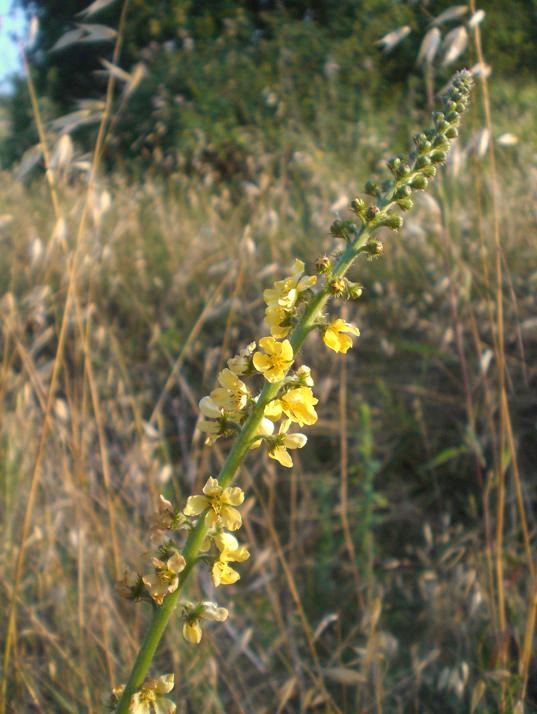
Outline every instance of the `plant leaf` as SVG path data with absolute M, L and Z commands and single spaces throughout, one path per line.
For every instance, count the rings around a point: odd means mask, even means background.
M 71 30 L 66 33 L 50 48 L 50 52 L 58 51 L 73 44 L 80 42 L 84 36 L 84 31 L 80 29 L 74 29 L 76 30 Z
M 97 13 L 114 3 L 117 0 L 94 0 L 90 5 L 78 13 L 77 16 L 88 17 Z

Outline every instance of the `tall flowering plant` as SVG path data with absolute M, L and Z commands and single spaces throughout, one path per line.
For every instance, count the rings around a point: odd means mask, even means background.
M 215 587 L 233 584 L 241 578 L 236 565 L 249 559 L 249 550 L 235 535 L 243 523 L 239 508 L 245 499 L 242 488 L 231 485 L 243 460 L 251 450 L 265 448 L 268 456 L 287 468 L 293 467 L 293 451 L 304 447 L 308 437 L 299 430 L 317 422 L 314 380 L 308 366 L 296 364 L 297 355 L 310 332 L 319 331 L 326 346 L 337 353 L 346 353 L 360 333 L 358 328 L 340 318 L 330 319 L 326 308 L 331 298 L 355 300 L 362 294 L 362 287 L 345 276 L 358 256 L 376 257 L 383 253 L 383 244 L 375 235 L 381 226 L 397 231 L 403 227 L 402 213 L 413 208 L 412 193 L 425 189 L 446 159 L 451 142 L 457 137 L 461 116 L 466 109 L 472 84 L 471 75 L 465 71 L 456 74 L 445 96 L 443 110 L 433 114 L 434 124 L 414 137 L 415 148 L 409 155 L 393 157 L 387 164 L 392 176 L 382 183 L 368 182 L 364 190 L 369 199 L 355 198 L 351 205 L 354 219 L 334 221 L 330 233 L 345 243 L 343 249 L 333 257 L 323 256 L 316 261 L 316 274 L 307 274 L 303 261 L 296 259 L 290 275 L 264 291 L 265 318 L 270 334 L 250 344 L 230 360 L 217 377 L 217 386 L 198 404 L 203 418 L 200 424 L 208 445 L 225 436 L 235 439 L 218 477 L 209 476 L 201 494 L 191 495 L 181 509 L 162 497 L 150 529 L 157 542 L 145 573 L 127 573 L 117 587 L 128 599 L 152 601 L 155 612 L 126 685 L 114 689 L 111 707 L 119 714 L 173 713 L 177 707 L 165 696 L 173 687 L 173 674 L 146 680 L 155 651 L 174 611 L 180 610 L 183 636 L 191 644 L 201 642 L 203 621 L 224 621 L 228 616 L 227 609 L 209 601 L 194 603 L 181 599 L 185 582 L 196 565 L 208 566 Z

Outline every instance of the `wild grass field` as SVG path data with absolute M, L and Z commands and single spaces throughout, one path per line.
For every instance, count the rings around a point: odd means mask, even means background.
M 237 482 L 245 491 L 242 537 L 251 551 L 238 583 L 215 591 L 208 571 L 200 567 L 185 587 L 188 600 L 216 600 L 231 611 L 228 621 L 207 626 L 197 647 L 183 640 L 180 617 L 172 617 L 153 664 L 152 674 L 175 673 L 174 703 L 182 714 L 291 714 L 299 712 L 481 714 L 537 712 L 535 536 L 537 299 L 535 105 L 537 85 L 517 86 L 478 77 L 460 137 L 430 190 L 418 193 L 399 233 L 382 229 L 383 256 L 358 260 L 349 276 L 364 286 L 359 301 L 340 301 L 333 313 L 359 326 L 361 334 L 346 356 L 328 351 L 317 333 L 309 337 L 299 359 L 313 370 L 319 420 L 308 429 L 308 445 L 293 455 L 294 469 L 283 469 L 260 448 L 249 455 Z M 265 334 L 263 291 L 286 275 L 297 257 L 313 272 L 316 259 L 343 247 L 328 231 L 334 218 L 350 218 L 349 203 L 428 120 L 427 109 L 399 96 L 382 113 L 359 115 L 353 123 L 333 115 L 329 99 L 319 103 L 313 126 L 286 125 L 266 144 L 253 145 L 245 177 L 229 180 L 207 165 L 163 170 L 159 158 L 137 178 L 124 166 L 99 165 L 74 140 L 53 136 L 40 168 L 21 178 L 20 165 L 2 171 L 0 202 L 0 511 L 2 523 L 1 578 L 2 712 L 103 712 L 112 688 L 126 681 L 151 617 L 149 603 L 131 604 L 120 597 L 115 584 L 127 566 L 143 573 L 149 547 L 149 524 L 161 494 L 179 505 L 221 469 L 230 440 L 207 447 L 199 428 L 199 400 L 210 392 L 228 357 Z

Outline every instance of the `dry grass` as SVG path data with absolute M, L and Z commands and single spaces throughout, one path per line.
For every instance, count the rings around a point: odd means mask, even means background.
M 537 353 L 535 219 L 531 198 L 537 194 L 536 160 L 525 145 L 498 149 L 500 271 L 506 340 L 499 340 L 491 173 L 472 140 L 481 125 L 479 113 L 432 199 L 425 196 L 411 216 L 401 237 L 386 239 L 386 258 L 354 269 L 366 289 L 362 300 L 348 311 L 363 333 L 358 347 L 346 362 L 326 354 L 312 338 L 303 356 L 316 375 L 321 410 L 309 445 L 289 475 L 256 453 L 241 474 L 249 495 L 243 514 L 252 556 L 229 600 L 234 618 L 207 632 L 196 650 L 182 642 L 179 626 L 169 628 L 158 656 L 160 671 L 175 671 L 179 712 L 270 714 L 329 710 L 322 693 L 325 686 L 343 712 L 410 712 L 515 711 L 529 673 L 537 671 L 532 651 L 536 599 L 526 549 L 535 533 L 535 394 Z M 147 548 L 147 518 L 162 491 L 183 501 L 221 463 L 223 449 L 205 450 L 196 429 L 198 399 L 211 387 L 218 367 L 237 346 L 260 336 L 262 287 L 297 255 L 309 261 L 333 247 L 326 233 L 331 218 L 361 188 L 354 170 L 364 155 L 381 159 L 389 142 L 370 133 L 350 151 L 346 165 L 304 138 L 283 172 L 278 158 L 261 154 L 251 168 L 256 183 L 224 187 L 209 172 L 202 178 L 179 175 L 132 185 L 118 174 L 97 178 L 90 194 L 73 158 L 54 175 L 60 213 L 52 211 L 49 186 L 38 180 L 25 187 L 5 173 L 0 201 L 1 294 L 0 435 L 2 550 L 0 569 L 4 603 L 13 600 L 15 566 L 48 396 L 52 407 L 20 585 L 15 598 L 17 618 L 9 670 L 8 712 L 99 712 L 111 687 L 126 678 L 149 615 L 142 606 L 125 606 L 114 593 L 114 575 Z M 204 572 L 188 587 L 191 595 L 211 596 L 211 582 Z M 57 348 L 71 277 L 74 290 L 61 350 Z M 527 705 L 537 700 L 529 677 Z M 500 395 L 505 384 L 511 423 Z M 80 232 L 80 220 L 87 198 L 87 221 Z

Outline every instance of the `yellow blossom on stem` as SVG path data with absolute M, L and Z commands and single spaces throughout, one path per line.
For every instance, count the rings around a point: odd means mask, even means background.
M 144 575 L 142 579 L 155 602 L 160 606 L 167 594 L 174 592 L 178 588 L 179 580 L 179 574 L 183 571 L 186 566 L 185 558 L 174 548 L 172 554 L 164 561 L 156 557 L 152 559 L 152 563 L 155 570 L 154 574 Z
M 272 336 L 276 339 L 282 339 L 288 336 L 291 329 L 291 324 L 286 325 L 282 324 L 289 316 L 290 312 L 281 306 L 268 307 L 265 313 L 265 321 L 269 327 Z
M 202 619 L 221 622 L 226 620 L 228 616 L 228 610 L 222 607 L 218 607 L 216 603 L 209 601 L 205 601 L 197 604 L 193 604 L 188 602 L 183 603 L 183 616 L 184 620 L 183 629 L 183 637 L 189 642 L 193 644 L 199 644 L 202 638 L 202 631 L 200 621 Z
M 229 359 L 227 363 L 229 370 L 238 376 L 244 374 L 248 369 L 250 365 L 251 357 L 256 347 L 255 341 L 252 341 L 247 347 L 240 350 L 239 354 Z
M 242 562 L 248 559 L 251 555 L 245 545 L 239 545 L 237 539 L 229 533 L 222 533 L 215 535 L 214 540 L 220 552 L 218 559 L 213 565 L 212 572 L 212 577 L 215 587 L 222 585 L 234 584 L 240 577 L 239 573 L 228 564 L 231 562 Z
M 287 434 L 288 430 L 291 424 L 291 420 L 286 420 L 280 425 L 279 434 L 274 440 L 273 444 L 269 450 L 268 455 L 279 462 L 283 466 L 290 468 L 293 466 L 292 458 L 286 449 L 292 449 L 303 448 L 307 442 L 307 437 L 302 433 Z
M 336 352 L 345 353 L 352 347 L 353 343 L 350 334 L 359 336 L 360 332 L 357 327 L 346 322 L 342 319 L 335 319 L 325 330 L 323 336 L 323 341 L 328 347 Z
M 313 393 L 310 387 L 303 387 L 291 388 L 278 399 L 274 400 L 268 404 L 265 410 L 265 416 L 271 419 L 276 420 L 280 419 L 283 413 L 290 419 L 301 426 L 306 425 L 311 425 L 317 422 L 318 417 L 314 407 L 318 402 Z
M 279 342 L 270 336 L 261 339 L 259 343 L 260 347 L 264 350 L 265 354 L 259 351 L 254 353 L 253 360 L 254 367 L 261 372 L 267 381 L 274 383 L 281 381 L 292 364 L 294 356 L 292 346 L 288 340 Z
M 131 699 L 129 709 L 129 714 L 175 714 L 177 706 L 163 695 L 170 693 L 174 686 L 174 674 L 168 674 L 155 679 L 147 680 L 139 691 L 134 694 Z M 122 685 L 113 689 L 113 697 L 117 700 L 119 700 L 126 686 Z
M 291 325 L 289 318 L 293 316 L 300 293 L 314 285 L 318 277 L 302 275 L 305 267 L 303 261 L 297 259 L 294 264 L 291 276 L 275 283 L 273 288 L 266 289 L 263 294 L 267 307 L 265 315 L 265 320 L 269 327 L 273 337 L 277 339 L 283 339 L 290 333 Z
M 220 373 L 218 377 L 218 381 L 221 386 L 211 392 L 210 398 L 214 404 L 227 412 L 240 412 L 247 404 L 249 392 L 248 388 L 244 382 L 233 372 L 229 369 L 225 368 Z
M 309 276 L 303 275 L 305 266 L 303 261 L 296 259 L 293 267 L 291 276 L 274 284 L 274 288 L 265 290 L 263 294 L 266 303 L 268 307 L 273 307 L 278 306 L 289 309 L 295 306 L 299 293 L 315 285 L 318 276 Z
M 197 516 L 208 510 L 206 521 L 208 527 L 220 525 L 232 531 L 237 530 L 242 524 L 241 515 L 235 507 L 243 503 L 244 499 L 244 492 L 238 487 L 232 487 L 222 488 L 214 477 L 209 478 L 203 489 L 203 495 L 190 496 L 183 511 L 186 516 Z

